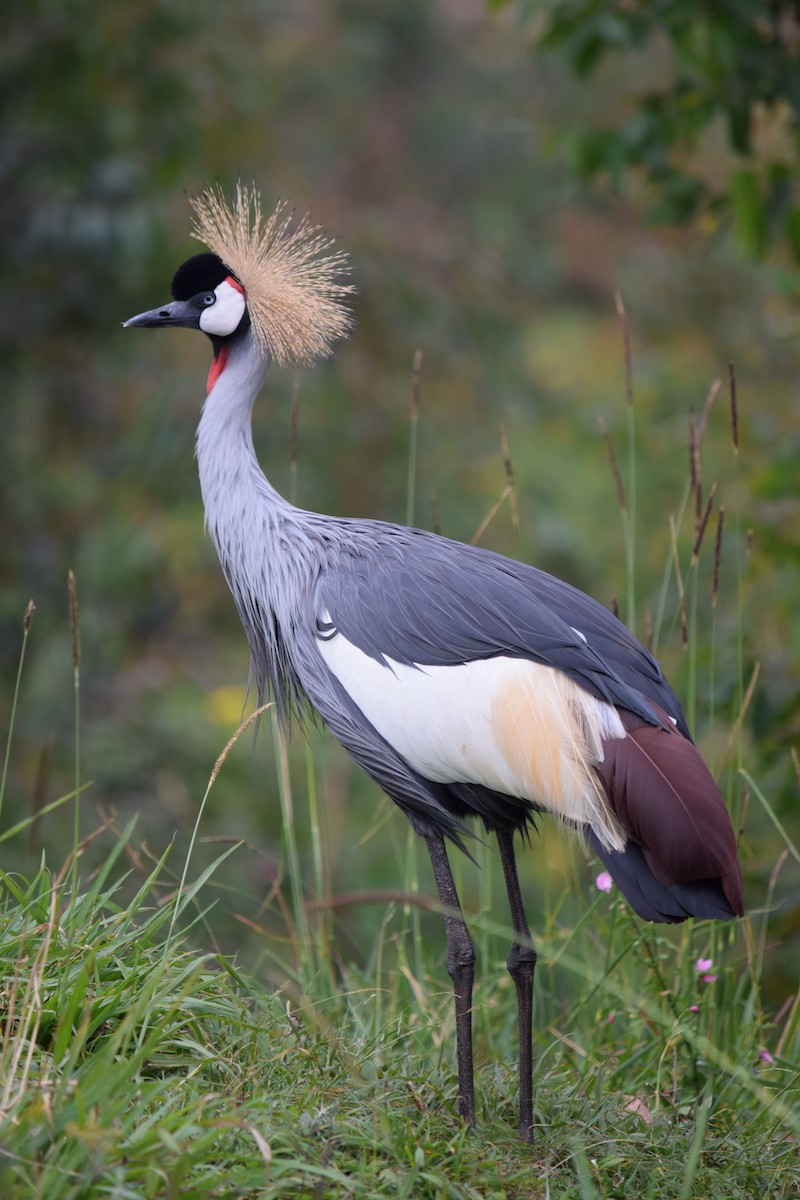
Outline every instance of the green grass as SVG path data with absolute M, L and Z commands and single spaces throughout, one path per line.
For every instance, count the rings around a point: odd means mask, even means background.
M 3 1040 L 0 1049 L 0 1193 L 3 1197 L 180 1196 L 606 1197 L 789 1196 L 800 1184 L 797 1156 L 798 1006 L 774 1026 L 765 1020 L 760 1008 L 757 966 L 763 951 L 753 928 L 684 927 L 670 938 L 635 921 L 617 900 L 598 894 L 578 927 L 566 927 L 553 912 L 547 919 L 536 1003 L 536 1145 L 525 1148 L 515 1137 L 514 996 L 499 954 L 508 931 L 485 924 L 492 961 L 482 962 L 475 1001 L 480 1123 L 471 1134 L 456 1119 L 451 999 L 438 956 L 413 943 L 412 922 L 391 904 L 366 965 L 335 967 L 314 943 L 292 948 L 281 986 L 264 986 L 262 972 L 244 973 L 220 955 L 200 953 L 205 879 L 164 900 L 165 866 L 159 862 L 134 894 L 115 868 L 126 853 L 141 861 L 128 829 L 117 839 L 101 870 L 72 898 L 69 862 L 55 879 L 44 867 L 30 882 L 3 873 L 0 941 L 7 969 L 2 995 Z M 714 957 L 716 981 L 703 984 L 695 967 L 696 957 Z M 416 957 L 425 965 L 419 976 L 408 966 Z M 181 934 L 166 937 L 176 915 Z

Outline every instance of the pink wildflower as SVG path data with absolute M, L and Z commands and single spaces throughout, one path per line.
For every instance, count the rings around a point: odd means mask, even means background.
M 775 1059 L 766 1048 L 761 1048 L 759 1052 L 759 1057 L 761 1061 L 768 1065 L 774 1065 Z
M 689 1011 L 693 1013 L 697 1013 L 701 1010 L 700 1009 L 699 1005 L 694 1004 L 689 1007 Z
M 611 875 L 606 870 L 598 874 L 595 880 L 595 884 L 597 889 L 603 892 L 609 893 L 612 889 L 613 885 L 613 881 Z
M 704 973 L 709 971 L 713 964 L 713 960 L 710 958 L 698 958 L 695 964 L 695 968 L 698 973 Z

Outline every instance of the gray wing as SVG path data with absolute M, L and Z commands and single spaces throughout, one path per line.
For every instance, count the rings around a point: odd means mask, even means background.
M 621 622 L 587 595 L 542 571 L 484 549 L 452 541 L 421 531 L 373 522 L 351 522 L 343 547 L 319 577 L 315 606 L 320 638 L 337 630 L 367 654 L 379 661 L 385 656 L 406 664 L 447 665 L 502 655 L 525 658 L 561 670 L 591 695 L 630 711 L 652 725 L 665 726 L 665 713 L 686 737 L 690 737 L 684 715 L 657 662 Z
M 680 707 L 654 659 L 618 620 L 582 593 L 544 573 L 489 552 L 400 527 L 354 522 L 343 531 L 306 598 L 299 677 L 313 706 L 351 754 L 406 812 L 419 833 L 440 832 L 463 847 L 464 816 L 480 815 L 488 828 L 525 829 L 536 810 L 531 801 L 463 782 L 440 783 L 421 777 L 373 727 L 326 665 L 320 643 L 339 634 L 377 661 L 392 659 L 408 665 L 443 666 L 499 656 L 514 656 L 557 668 L 590 694 L 619 708 L 626 735 L 604 740 L 605 757 L 594 765 L 609 804 L 629 836 L 624 851 L 605 851 L 595 836 L 592 843 L 639 914 L 651 920 L 683 920 L 686 916 L 725 917 L 742 913 L 741 876 L 736 859 L 736 840 L 720 792 L 693 745 Z

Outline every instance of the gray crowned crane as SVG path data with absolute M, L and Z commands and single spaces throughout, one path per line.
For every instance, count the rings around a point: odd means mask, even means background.
M 125 326 L 198 329 L 210 338 L 213 356 L 197 439 L 197 457 L 206 521 L 247 636 L 258 695 L 273 694 L 284 724 L 315 713 L 354 759 L 398 805 L 427 845 L 446 926 L 446 965 L 454 986 L 460 1113 L 466 1122 L 475 1121 L 471 1017 L 475 953 L 448 863 L 447 841 L 464 850 L 467 818 L 476 817 L 496 836 L 510 905 L 513 941 L 507 963 L 519 999 L 519 1133 L 532 1139 L 532 988 L 536 961 L 517 873 L 513 840 L 544 810 L 581 831 L 636 912 L 648 921 L 680 922 L 689 917 L 728 919 L 744 913 L 735 835 L 722 795 L 693 743 L 684 715 L 657 662 L 618 619 L 577 589 L 531 566 L 418 529 L 372 520 L 337 518 L 296 508 L 277 493 L 260 469 L 252 442 L 251 411 L 271 363 L 308 362 L 323 355 L 349 330 L 343 257 L 307 218 L 297 225 L 281 206 L 264 221 L 257 191 L 239 185 L 232 205 L 214 188 L 193 199 L 194 235 L 209 248 L 180 265 L 172 281 L 172 302 L 129 319 Z

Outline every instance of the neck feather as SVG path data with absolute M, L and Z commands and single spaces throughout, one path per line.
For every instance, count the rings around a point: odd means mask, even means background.
M 253 444 L 251 423 L 253 404 L 270 365 L 249 331 L 230 345 L 228 357 L 205 402 L 197 434 L 197 457 L 206 522 L 250 643 L 253 671 L 260 698 L 269 686 L 283 708 L 285 700 L 297 699 L 298 685 L 280 630 L 292 620 L 293 611 L 308 591 L 308 580 L 313 573 L 313 557 L 304 515 L 281 497 L 269 483 L 258 464 Z
M 260 510 L 267 501 L 279 506 L 284 503 L 265 478 L 258 463 L 252 441 L 252 409 L 270 364 L 255 344 L 251 330 L 243 336 L 225 348 L 224 368 L 219 372 L 205 402 L 197 433 L 197 455 L 201 488 L 208 527 L 222 558 L 225 537 L 231 535 L 230 522 L 237 516 L 240 523 L 246 522 L 249 513 Z

